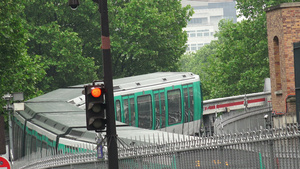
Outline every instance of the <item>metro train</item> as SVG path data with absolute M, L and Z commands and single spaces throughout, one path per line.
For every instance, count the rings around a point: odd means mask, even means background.
M 203 110 L 203 103 L 199 76 L 189 72 L 160 72 L 124 78 L 114 80 L 114 100 L 116 120 L 129 125 L 125 127 L 117 127 L 117 131 L 118 137 L 129 144 L 132 138 L 139 137 L 146 135 L 153 135 L 158 136 L 168 133 L 157 131 L 165 128 L 177 126 L 180 128 L 186 123 L 198 121 L 202 118 Z M 74 151 L 87 151 L 89 146 L 83 147 L 83 143 L 86 145 L 95 146 L 95 139 L 96 133 L 93 131 L 87 131 L 85 117 L 85 98 L 82 94 L 84 84 L 67 88 L 62 88 L 32 99 L 25 102 L 25 111 L 14 112 L 13 117 L 13 144 L 14 150 L 13 155 L 15 160 L 28 155 L 37 154 L 42 157 L 53 153 L 62 152 L 70 153 Z M 161 139 L 157 138 L 153 138 L 154 142 Z M 79 147 L 74 149 L 75 144 Z M 198 132 L 194 128 L 194 124 L 193 131 Z

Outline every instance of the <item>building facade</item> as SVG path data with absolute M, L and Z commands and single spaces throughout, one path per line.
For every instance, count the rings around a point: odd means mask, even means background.
M 300 42 L 300 2 L 294 3 L 285 3 L 266 9 L 267 15 L 267 26 L 268 40 L 269 62 L 270 68 L 271 90 L 273 110 L 275 115 L 278 115 L 277 119 L 278 123 L 282 123 L 286 122 L 292 124 L 296 122 L 296 113 L 295 84 L 294 61 L 294 43 Z
M 218 24 L 221 19 L 231 19 L 235 24 L 237 21 L 235 5 L 235 1 L 231 0 L 182 0 L 182 6 L 191 5 L 195 12 L 191 18 L 187 26 L 184 30 L 187 32 L 188 36 L 187 48 L 186 52 L 194 52 L 212 41 L 218 39 L 214 35 L 217 30 L 218 32 Z

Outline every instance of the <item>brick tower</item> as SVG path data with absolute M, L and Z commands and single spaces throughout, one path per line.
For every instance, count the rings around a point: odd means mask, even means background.
M 273 110 L 278 115 L 289 115 L 293 118 L 290 118 L 288 123 L 296 122 L 295 117 L 296 110 L 295 93 L 295 87 L 294 64 L 294 51 L 293 44 L 300 41 L 300 3 L 298 2 L 296 3 L 285 3 L 266 9 L 267 15 L 267 26 L 268 40 L 269 62 L 270 68 L 271 90 Z

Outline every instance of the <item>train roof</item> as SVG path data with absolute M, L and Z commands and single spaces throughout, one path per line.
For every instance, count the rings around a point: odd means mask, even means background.
M 64 88 L 58 89 L 38 97 L 29 100 L 25 102 L 25 110 L 18 113 L 30 122 L 39 126 L 52 133 L 76 140 L 95 143 L 95 131 L 87 131 L 86 126 L 86 122 L 85 111 L 79 106 L 75 104 L 74 100 L 75 98 L 80 100 L 82 96 L 83 84 L 82 87 L 78 86 L 74 86 L 69 88 Z M 117 133 L 120 139 L 129 144 L 130 142 L 134 141 L 135 143 L 143 141 L 139 140 L 146 137 L 148 142 L 157 143 L 163 141 L 163 137 L 167 139 L 183 139 L 186 137 L 181 135 L 159 131 L 143 129 L 131 126 L 125 126 L 125 124 L 120 122 L 116 122 L 117 126 Z M 143 83 L 149 81 L 149 79 L 160 79 L 164 78 L 171 79 L 176 79 L 177 76 L 190 76 L 194 75 L 190 73 L 168 72 L 164 72 L 162 73 L 155 73 L 133 77 L 117 79 L 115 84 L 124 84 L 138 81 Z
M 152 73 L 148 74 L 122 78 L 113 80 L 114 87 L 114 91 L 117 92 L 117 91 L 126 90 L 144 87 L 151 86 L 159 85 L 168 83 L 181 82 L 189 80 L 194 80 L 192 79 L 199 81 L 199 76 L 194 74 L 190 72 L 159 72 L 155 73 Z
M 115 79 L 113 81 L 114 88 L 114 92 L 136 88 L 159 85 L 167 83 L 179 82 L 183 82 L 188 80 L 192 80 L 199 81 L 199 76 L 194 74 L 191 72 L 155 72 L 157 73 L 152 73 L 141 75 L 134 76 Z M 85 85 L 78 85 L 76 86 L 72 86 L 75 87 L 81 87 Z

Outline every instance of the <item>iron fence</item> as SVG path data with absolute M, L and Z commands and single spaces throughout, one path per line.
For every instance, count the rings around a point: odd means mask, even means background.
M 240 112 L 240 111 L 225 113 L 220 116 L 215 120 L 214 125 L 214 134 L 222 134 L 245 131 L 263 129 L 272 127 L 273 120 L 272 113 L 272 107 L 269 105 L 265 106 L 264 106 Z M 276 125 L 281 127 L 284 125 Z
M 227 168 L 234 169 L 277 169 L 281 168 L 296 169 L 300 168 L 300 133 L 297 126 L 290 126 L 292 127 L 273 129 L 267 129 L 256 131 L 252 131 L 240 133 L 221 135 L 209 137 L 187 137 L 183 140 L 172 139 L 172 141 L 162 144 L 146 144 L 143 146 L 131 146 L 119 148 L 119 158 L 118 160 L 120 169 L 209 169 L 223 169 Z M 70 154 L 64 154 L 62 153 L 48 156 L 45 158 L 38 158 L 39 155 L 28 157 L 14 162 L 14 168 L 73 168 L 71 169 L 80 168 L 93 168 L 98 169 L 107 168 L 107 158 L 97 159 L 96 151 L 92 149 L 85 152 Z

